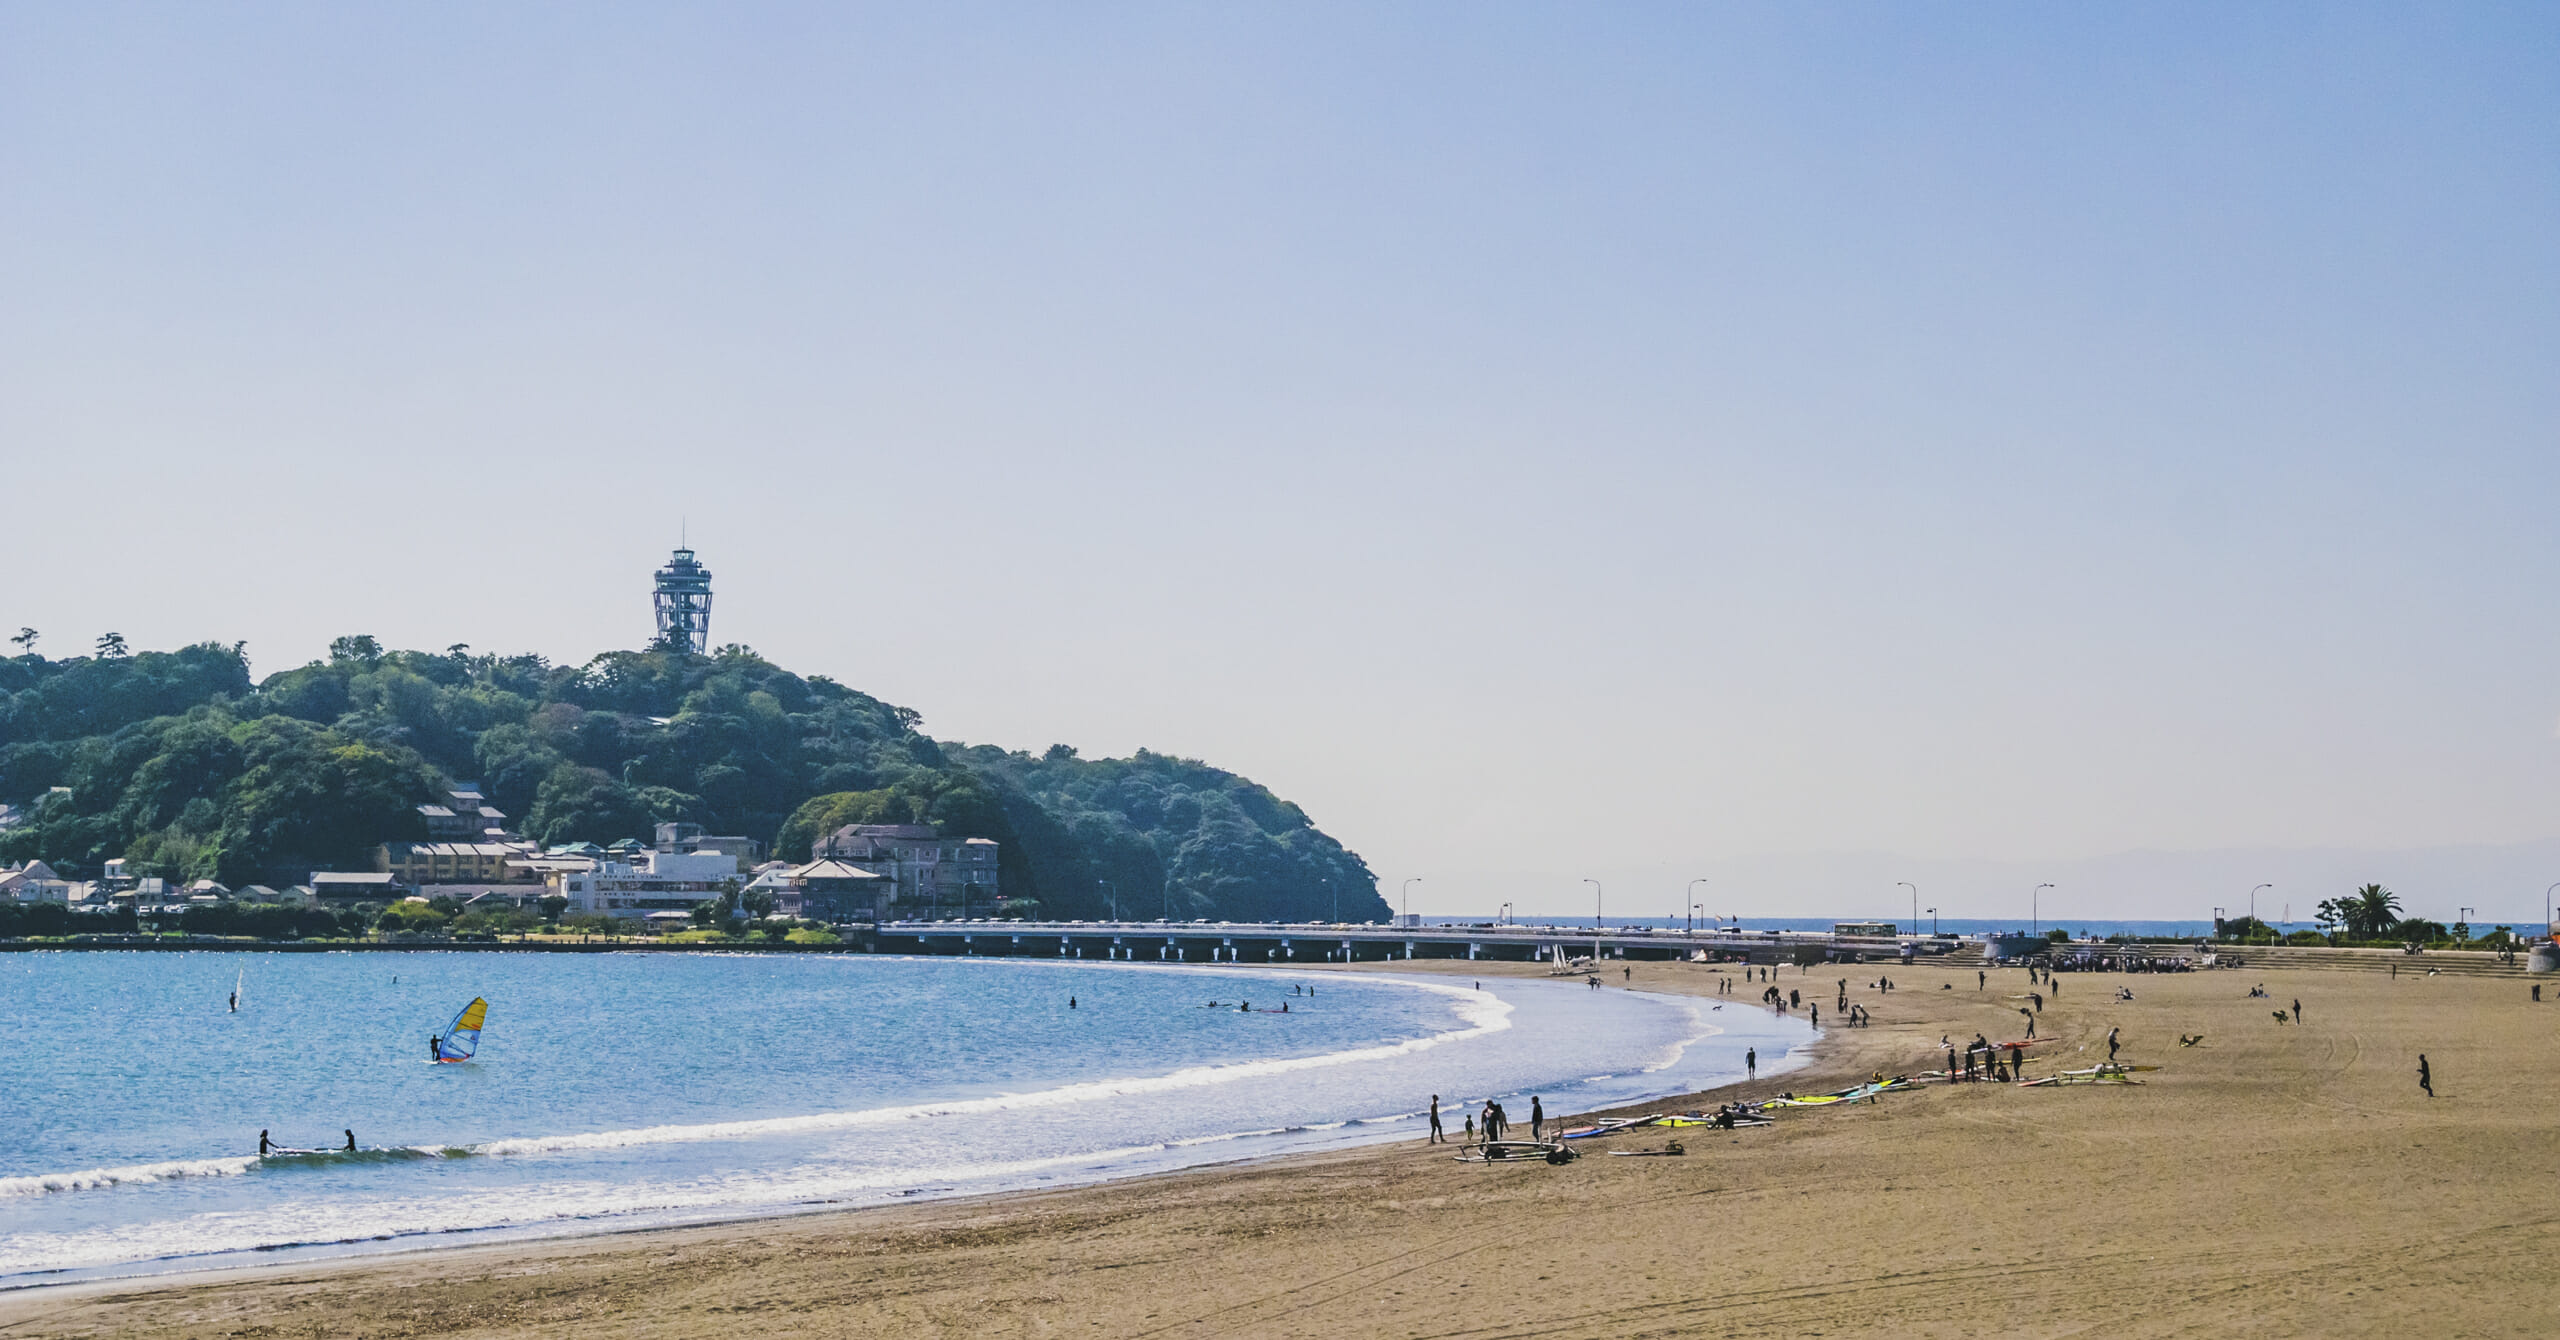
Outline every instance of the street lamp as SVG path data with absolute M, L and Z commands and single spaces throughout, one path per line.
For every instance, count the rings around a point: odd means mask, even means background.
M 2553 890 L 2560 890 L 2560 883 L 2556 883 L 2546 889 L 2546 918 L 2545 933 L 2547 937 L 2555 934 L 2552 927 L 2553 917 Z
M 1510 902 L 1506 902 L 1501 905 L 1496 924 L 1506 925 L 1509 923 L 1511 910 L 1514 905 Z
M 2253 931 L 2256 920 L 2254 913 L 2254 903 L 2255 893 L 2260 889 L 2266 889 L 2274 887 L 2271 883 L 2262 883 L 2252 888 L 2250 892 L 2249 913 L 2250 920 L 2253 924 Z
M 2035 934 L 2041 935 L 2040 918 L 2040 910 L 2038 899 L 2041 889 L 2056 886 L 2051 883 L 2043 883 L 2036 886 L 2031 893 L 2031 925 Z
M 1932 938 L 1936 937 L 1938 933 L 1938 909 L 1933 906 L 1926 910 L 1932 918 Z M 1916 935 L 1916 922 L 1914 929 Z
M 1693 935 L 1695 930 L 1694 921 L 1696 913 L 1703 904 L 1692 902 L 1689 907 L 1687 926 L 1688 932 Z M 1688 882 L 1688 894 L 1693 897 L 1694 889 L 1699 885 L 1710 881 L 1705 878 L 1699 878 Z
M 1422 877 L 1412 877 L 1404 880 L 1400 892 L 1405 918 L 1409 925 L 1411 920 L 1410 903 L 1410 885 L 1415 882 L 1421 882 Z
M 2468 931 L 2468 919 L 2469 915 L 2476 913 L 2476 907 L 2457 907 L 2457 922 Z
M 1596 965 L 1601 956 L 1600 934 L 1603 923 L 1602 911 L 1603 905 L 1603 890 L 1599 880 L 1586 878 L 1582 882 L 1593 883 L 1595 890 L 1595 931 L 1593 960 Z
M 1896 882 L 1898 886 L 1910 889 L 1912 894 L 1913 916 L 1913 932 L 1916 936 L 1916 925 L 1918 913 L 1917 892 L 1916 885 L 1907 881 Z

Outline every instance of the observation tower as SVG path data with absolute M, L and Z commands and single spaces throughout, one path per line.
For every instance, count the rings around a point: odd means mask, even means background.
M 656 634 L 651 646 L 653 650 L 700 655 L 707 653 L 709 620 L 712 598 L 710 585 L 712 574 L 696 561 L 694 551 L 687 546 L 674 549 L 670 562 L 655 573 L 654 599 Z

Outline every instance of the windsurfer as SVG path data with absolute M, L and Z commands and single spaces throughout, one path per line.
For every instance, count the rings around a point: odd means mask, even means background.
M 271 1146 L 268 1130 L 262 1129 L 259 1138 L 259 1153 L 262 1158 L 268 1156 Z
M 431 1035 L 429 1046 L 431 1064 L 441 1060 L 441 1048 L 442 1037 Z

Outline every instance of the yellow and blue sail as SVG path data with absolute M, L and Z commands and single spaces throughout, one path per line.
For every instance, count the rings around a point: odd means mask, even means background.
M 437 1059 L 441 1062 L 458 1062 L 470 1060 L 474 1056 L 488 1008 L 485 999 L 475 997 L 453 1020 L 437 1043 Z

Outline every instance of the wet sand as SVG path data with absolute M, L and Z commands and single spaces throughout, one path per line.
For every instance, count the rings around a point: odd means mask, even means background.
M 1572 1165 L 1465 1166 L 1419 1141 L 1049 1192 L 141 1282 L 73 1286 L 0 1296 L 0 1336 L 1288 1336 L 1563 1337 L 1872 1335 L 2502 1335 L 2546 1332 L 2560 1316 L 2560 1182 L 2560 989 L 2533 1005 L 2526 980 L 2306 970 L 2173 975 L 2065 975 L 2038 1028 L 2062 1038 L 2029 1073 L 2091 1064 L 2110 1026 L 2122 1026 L 2126 1061 L 2161 1065 L 2141 1086 L 1935 1086 L 1866 1104 L 1789 1111 L 1770 1129 L 1649 1133 L 1593 1142 Z M 1809 1069 L 1699 1098 L 1810 1092 L 1942 1064 L 1941 1035 L 2016 1037 L 2025 973 L 1872 966 L 1780 972 L 1831 1016 L 1843 973 L 1877 1026 L 1827 1032 Z M 1635 964 L 1636 987 L 1713 994 L 1714 971 L 1694 964 Z M 1414 963 L 1394 970 L 1534 976 L 1532 965 Z M 1618 1158 L 1607 1150 L 1657 1149 L 1676 1134 L 1685 1157 Z M 2278 1025 L 2270 1011 L 2300 997 L 2310 1022 Z M 2417 1089 L 2419 1052 L 2433 1061 L 2437 1099 Z M 1737 984 L 1727 1009 L 1750 1009 L 1758 987 Z

